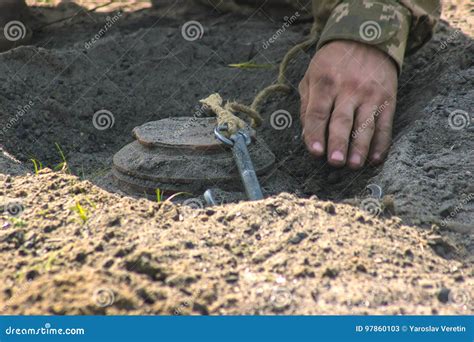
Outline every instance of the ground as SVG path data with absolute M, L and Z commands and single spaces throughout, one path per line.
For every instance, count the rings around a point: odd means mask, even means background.
M 243 202 L 199 209 L 127 196 L 112 181 L 109 173 L 112 155 L 132 140 L 131 129 L 148 121 L 175 116 L 192 116 L 200 99 L 217 90 L 226 98 L 249 102 L 259 89 L 275 80 L 276 68 L 250 69 L 229 68 L 228 64 L 248 61 L 251 56 L 259 64 L 277 64 L 287 49 L 303 38 L 310 25 L 303 20 L 292 26 L 266 49 L 262 45 L 282 24 L 282 20 L 257 13 L 249 19 L 235 14 L 219 15 L 201 7 L 183 6 L 176 8 L 164 1 L 161 8 L 151 10 L 147 2 L 122 1 L 86 14 L 100 1 L 85 1 L 49 7 L 54 1 L 31 1 L 37 22 L 34 46 L 21 47 L 0 56 L 1 99 L 0 106 L 2 156 L 0 160 L 1 203 L 5 210 L 0 219 L 0 312 L 6 314 L 468 314 L 474 313 L 474 182 L 474 141 L 466 123 L 457 127 L 452 115 L 462 118 L 474 107 L 473 80 L 472 6 L 463 1 L 444 1 L 444 17 L 433 40 L 415 55 L 408 57 L 401 77 L 393 148 L 385 165 L 356 172 L 329 168 L 324 162 L 311 159 L 301 143 L 297 92 L 268 99 L 262 111 L 266 121 L 257 134 L 268 144 L 277 158 L 278 171 L 261 180 L 272 196 L 258 203 Z M 189 20 L 198 20 L 204 30 L 201 40 L 185 41 L 180 28 Z M 295 88 L 309 61 L 310 54 L 301 56 L 290 66 L 289 79 Z M 102 131 L 93 124 L 93 114 L 103 109 L 113 114 L 114 124 Z M 292 121 L 285 129 L 275 129 L 269 119 L 277 109 L 290 112 Z M 368 184 L 379 184 L 386 196 L 380 201 L 370 200 L 364 190 Z M 73 18 L 51 25 L 44 24 L 68 16 Z M 35 172 L 32 158 L 41 170 Z

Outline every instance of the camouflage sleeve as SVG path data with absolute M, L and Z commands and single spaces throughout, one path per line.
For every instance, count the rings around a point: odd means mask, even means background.
M 405 52 L 410 53 L 414 52 L 430 39 L 435 25 L 440 14 L 440 0 L 359 0 L 355 1 L 349 0 L 313 0 L 314 22 L 324 26 L 318 48 L 331 40 L 342 39 L 353 40 L 372 45 L 387 53 L 396 62 L 401 72 Z

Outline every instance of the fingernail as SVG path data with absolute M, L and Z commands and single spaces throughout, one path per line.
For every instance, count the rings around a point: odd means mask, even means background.
M 353 154 L 350 159 L 350 163 L 356 166 L 360 165 L 362 160 L 361 156 L 358 154 Z
M 379 153 L 374 153 L 372 156 L 372 160 L 375 162 L 380 162 L 381 160 L 381 154 Z
M 342 162 L 344 161 L 344 157 L 343 153 L 339 151 L 334 151 L 336 152 L 333 152 L 331 156 L 331 160 L 338 162 Z
M 322 144 L 318 142 L 316 142 L 312 144 L 312 149 L 316 152 L 320 154 L 322 154 L 324 151 Z

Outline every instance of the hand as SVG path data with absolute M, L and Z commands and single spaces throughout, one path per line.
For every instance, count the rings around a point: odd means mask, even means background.
M 301 99 L 301 118 L 305 143 L 310 153 L 318 157 L 327 156 L 329 164 L 338 167 L 346 165 L 354 169 L 361 168 L 367 160 L 375 164 L 381 163 L 385 158 L 391 143 L 393 118 L 396 105 L 397 83 L 397 68 L 395 62 L 385 53 L 372 46 L 353 41 L 338 40 L 324 45 L 315 55 L 299 87 Z

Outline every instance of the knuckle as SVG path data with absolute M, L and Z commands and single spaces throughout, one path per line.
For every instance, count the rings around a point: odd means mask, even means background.
M 344 87 L 351 92 L 354 90 L 358 89 L 361 85 L 362 84 L 362 80 L 360 78 L 354 77 L 349 78 L 345 79 L 344 83 Z
M 346 127 L 347 126 L 351 126 L 352 128 L 353 120 L 353 114 L 349 112 L 335 112 L 333 120 L 337 130 L 340 126 L 342 126 Z
M 324 73 L 320 75 L 318 81 L 318 85 L 323 88 L 331 88 L 335 86 L 336 81 L 333 75 L 332 75 L 328 73 Z
M 313 108 L 315 109 L 311 109 L 310 115 L 316 120 L 319 121 L 326 121 L 329 116 L 329 114 L 319 108 Z
M 376 81 L 372 80 L 369 80 L 363 83 L 360 87 L 362 93 L 366 96 L 372 96 L 378 94 L 378 92 L 380 92 L 381 87 Z

